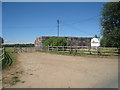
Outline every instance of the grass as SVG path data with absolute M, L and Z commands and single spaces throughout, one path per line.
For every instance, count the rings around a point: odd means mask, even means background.
M 10 83 L 12 85 L 14 85 L 18 82 L 20 82 L 20 80 L 18 76 L 14 76 L 13 78 L 12 76 L 12 79 Z
M 3 64 L 3 69 L 2 67 L 4 75 L 3 80 L 3 87 L 5 87 L 9 85 L 14 85 L 18 82 L 21 82 L 20 77 L 19 79 L 20 75 L 24 72 L 20 70 L 21 71 L 17 70 L 16 72 L 16 69 L 15 69 L 18 62 L 17 61 L 18 53 L 14 53 L 14 48 L 5 48 L 5 59 L 2 61 L 4 61 Z
M 13 48 L 5 48 L 5 58 L 2 62 L 2 68 L 4 72 L 4 75 L 6 72 L 6 76 L 8 75 L 9 77 L 4 77 L 6 78 L 4 79 L 3 80 L 3 84 L 5 85 L 9 84 L 10 85 L 14 85 L 18 82 L 20 82 L 19 78 L 19 74 L 20 74 L 23 72 L 13 71 L 12 74 L 8 73 L 9 71 L 8 70 L 10 70 L 15 67 L 13 66 L 17 64 L 14 63 L 17 61 L 18 53 L 14 53 L 13 50 Z M 14 67 L 11 67 L 12 66 Z M 9 68 L 10 69 L 8 69 L 8 68 Z M 16 75 L 16 76 L 15 77 L 15 75 Z
M 71 52 L 67 52 L 53 51 L 40 51 L 38 52 L 48 53 L 61 55 L 74 56 L 90 56 L 101 57 L 105 57 L 116 56 L 112 54 L 111 55 L 109 54 L 110 55 L 106 54 L 100 55 L 92 53 L 93 54 L 80 52 L 74 53 L 76 52 L 69 53 Z
M 84 56 L 89 54 L 81 53 L 75 53 L 65 52 L 53 51 L 41 51 L 39 52 L 50 53 L 61 55 L 62 55 L 75 56 Z
M 7 87 L 5 86 L 8 85 L 6 86 L 10 85 L 8 86 L 13 85 L 14 85 L 19 82 L 24 83 L 26 81 L 21 81 L 20 79 L 20 75 L 24 72 L 22 71 L 18 71 L 14 72 L 12 69 L 12 72 L 7 71 L 7 72 L 6 76 L 4 73 L 5 76 L 3 78 L 3 86 Z
M 7 47 L 4 49 L 8 52 L 14 52 L 14 48 L 12 47 Z

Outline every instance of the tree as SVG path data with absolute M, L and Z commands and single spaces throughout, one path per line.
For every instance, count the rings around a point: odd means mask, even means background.
M 96 34 L 94 37 L 95 38 L 99 38 Z
M 2 37 L 0 37 L 0 46 L 3 42 L 4 44 L 4 41 Z
M 103 37 L 102 37 L 101 41 L 101 45 L 103 45 L 109 47 L 120 47 L 120 41 L 119 43 L 120 35 L 120 2 L 109 2 L 105 4 L 104 5 L 104 6 L 101 13 L 102 17 L 101 18 L 101 22 L 102 28 L 101 33 Z
M 69 41 L 64 38 L 49 38 L 51 39 L 47 39 L 44 43 L 45 46 L 49 46 L 47 45 L 52 46 L 68 46 L 69 45 Z

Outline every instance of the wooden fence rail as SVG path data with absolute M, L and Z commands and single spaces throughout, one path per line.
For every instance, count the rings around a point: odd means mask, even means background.
M 118 55 L 118 48 L 104 47 L 97 47 L 83 46 L 46 46 L 42 47 L 42 50 L 51 51 L 65 52 L 74 53 L 79 53 L 92 54 L 105 55 Z
M 25 52 L 29 52 L 27 53 L 31 52 L 40 51 L 38 50 L 45 51 L 52 51 L 63 52 L 68 53 L 83 54 L 91 54 L 106 55 L 118 55 L 118 48 L 112 47 L 114 48 L 110 47 L 97 47 L 83 46 L 44 46 L 42 47 L 36 47 L 38 48 L 34 47 L 14 47 L 12 48 L 13 52 L 19 52 L 17 53 Z

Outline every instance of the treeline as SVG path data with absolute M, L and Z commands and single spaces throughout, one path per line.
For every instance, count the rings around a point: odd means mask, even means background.
M 4 44 L 6 45 L 2 45 L 5 47 L 34 47 L 34 44 Z

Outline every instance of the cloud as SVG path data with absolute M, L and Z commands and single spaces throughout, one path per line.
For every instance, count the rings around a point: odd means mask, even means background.
M 33 44 L 33 42 L 31 41 L 14 41 L 4 40 L 4 44 Z

